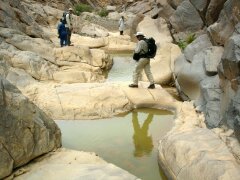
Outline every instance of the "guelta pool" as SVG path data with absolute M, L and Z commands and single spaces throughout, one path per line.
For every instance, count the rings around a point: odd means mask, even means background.
M 159 140 L 173 127 L 174 114 L 168 111 L 145 108 L 143 109 L 135 109 L 134 111 L 111 118 L 107 119 L 89 120 L 57 120 L 56 122 L 59 126 L 61 130 L 63 147 L 83 151 L 94 152 L 108 162 L 116 165 L 142 179 L 143 180 L 162 180 L 167 179 L 158 164 L 158 153 L 157 149 Z M 127 54 L 120 55 L 112 55 L 113 59 L 113 65 L 110 71 L 106 73 L 107 80 L 105 81 L 111 82 L 132 81 L 132 76 L 135 65 L 135 61 L 133 61 L 131 55 Z
M 152 109 L 137 109 L 132 112 L 112 118 L 107 119 L 89 120 L 56 120 L 56 122 L 60 128 L 62 133 L 62 139 L 63 147 L 81 151 L 94 152 L 108 162 L 116 165 L 128 171 L 143 180 L 153 180 L 166 179 L 161 169 L 159 168 L 157 159 L 157 150 L 159 139 L 162 137 L 172 128 L 174 116 L 171 112 L 162 110 Z

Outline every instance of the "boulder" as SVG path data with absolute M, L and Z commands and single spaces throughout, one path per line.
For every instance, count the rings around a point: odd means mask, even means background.
M 112 6 L 108 5 L 107 7 L 106 5 L 106 10 L 110 12 L 115 11 L 116 11 L 116 6 Z
M 130 12 L 134 14 L 143 14 L 150 11 L 152 9 L 152 5 L 151 7 L 152 3 L 149 1 L 138 1 L 134 3 L 130 6 L 130 7 L 125 10 L 128 12 Z
M 222 99 L 221 103 L 222 109 L 222 119 L 224 124 L 233 129 L 235 129 L 236 134 L 238 135 L 238 130 L 235 128 L 238 126 L 239 120 L 238 114 L 239 110 L 239 86 L 240 82 L 239 77 L 239 69 L 237 64 L 239 63 L 240 59 L 239 55 L 240 49 L 239 50 L 240 44 L 240 38 L 239 34 L 237 34 L 232 36 L 226 44 L 223 54 L 221 63 L 220 64 L 218 70 L 219 70 L 221 86 L 223 90 L 222 96 L 221 97 Z
M 226 1 L 227 0 L 211 0 L 209 4 L 207 9 L 205 18 L 206 20 L 207 25 L 209 26 L 215 22 L 216 22 L 219 16 L 221 9 L 222 11 L 223 6 Z
M 189 62 L 192 62 L 193 60 L 194 55 L 199 52 L 206 49 L 207 48 L 211 46 L 212 46 L 211 42 L 208 36 L 206 35 L 208 34 L 203 34 L 205 35 L 202 35 L 198 37 L 190 44 L 184 49 L 184 53 L 186 58 Z
M 7 81 L 1 77 L 0 84 L 0 95 L 1 99 L 0 108 L 0 152 L 1 156 L 0 157 L 0 178 L 3 178 L 10 174 L 13 169 L 23 165 L 27 163 L 31 160 L 56 148 L 60 147 L 61 143 L 61 134 L 59 129 L 55 123 L 41 110 L 37 106 L 32 103 L 24 96 L 23 96 L 19 90 Z
M 98 25 L 94 24 L 87 24 L 89 25 L 84 25 L 81 31 L 81 33 L 94 37 L 105 37 L 109 35 L 108 30 Z
M 3 25 L 2 27 L 19 30 L 33 37 L 39 37 L 37 38 L 43 37 L 43 33 L 40 26 L 35 22 L 33 18 L 26 13 L 24 8 L 20 2 L 21 1 L 17 0 L 15 1 L 6 1 L 1 3 L 0 14 L 1 14 L 0 19 Z
M 120 36 L 119 33 L 111 33 L 110 36 L 105 38 L 106 46 L 104 48 L 106 51 L 111 52 L 117 53 L 118 52 L 132 53 L 136 45 L 135 43 L 130 40 L 130 36 L 126 35 Z
M 189 1 L 185 0 L 179 5 L 174 13 L 170 18 L 170 22 L 174 29 L 178 32 L 186 31 L 193 32 L 200 30 L 203 26 L 203 22 L 199 15 L 197 11 L 194 7 Z
M 171 36 L 165 20 L 161 18 L 155 19 L 150 18 L 152 17 L 146 16 L 145 16 L 143 20 L 139 23 L 137 27 L 137 31 L 143 32 L 144 33 L 146 37 L 152 37 L 155 39 L 156 43 L 158 46 L 162 46 L 166 43 L 170 43 L 172 42 L 172 38 Z
M 105 37 L 95 37 L 81 36 L 77 34 L 73 34 L 72 36 L 72 40 L 74 44 L 84 46 L 86 46 L 90 48 L 101 48 L 107 45 L 107 43 L 105 39 Z
M 182 69 L 178 72 L 178 76 L 176 78 L 181 88 L 181 92 L 182 91 L 192 100 L 196 100 L 200 95 L 200 84 L 199 84 L 203 79 L 207 78 L 207 76 L 203 65 L 204 61 L 204 52 L 201 52 L 200 50 L 200 52 L 196 54 L 193 58 L 192 64 L 187 61 L 183 61 L 184 63 L 185 64 L 180 66 L 182 66 Z M 175 62 L 178 64 L 180 63 Z
M 196 0 L 189 0 L 190 2 L 200 14 L 200 15 L 204 16 L 204 14 L 206 10 L 207 6 L 208 8 L 209 1 L 207 0 L 200 0 L 202 1 Z
M 223 52 L 223 48 L 218 46 L 213 46 L 211 47 L 210 47 L 206 50 L 205 51 L 206 53 L 204 65 L 205 65 L 206 73 L 209 75 L 216 75 L 218 72 L 217 68 L 219 63 L 220 63 Z
M 184 132 L 172 133 L 167 135 L 164 139 L 160 141 L 159 154 L 160 159 L 161 163 L 167 170 L 169 178 L 176 179 L 176 178 L 183 179 L 194 179 L 198 180 L 207 179 L 220 179 L 218 178 L 227 179 L 232 179 L 237 180 L 240 174 L 239 171 L 239 166 L 236 162 L 234 157 L 229 150 L 218 136 L 212 132 L 206 129 L 200 128 L 195 128 Z M 201 169 L 201 172 L 198 170 Z
M 29 96 L 34 91 L 40 92 L 31 97 L 34 102 L 47 114 L 54 119 L 94 119 L 99 118 L 110 117 L 119 113 L 129 111 L 131 108 L 129 101 L 121 89 L 119 85 L 114 85 L 102 83 L 101 84 L 87 83 L 76 83 L 72 84 L 41 84 L 30 87 L 24 90 L 25 94 Z
M 221 100 L 222 90 L 220 87 L 219 78 L 216 74 L 215 76 L 205 78 L 205 79 L 201 81 L 200 86 L 200 94 L 199 98 L 195 101 L 195 106 L 197 106 L 197 109 L 204 113 L 205 117 L 205 122 L 208 128 L 215 128 L 220 126 L 221 124 Z
M 177 7 L 185 0 L 167 0 L 168 4 L 171 5 L 172 8 L 177 9 Z M 157 0 L 160 1 L 161 3 L 161 0 Z
M 34 79 L 39 80 L 52 80 L 53 78 L 53 74 L 58 68 L 57 66 L 47 61 L 37 54 L 29 51 L 18 51 L 18 53 L 16 55 L 11 58 L 11 61 L 12 67 L 22 69 L 24 70 L 34 78 Z
M 109 12 L 107 17 L 110 19 L 115 20 L 119 21 L 118 20 L 120 19 L 121 15 L 117 12 Z
M 24 70 L 16 68 L 9 68 L 8 73 L 7 71 L 6 79 L 11 83 L 16 86 L 20 88 L 23 88 L 27 86 L 32 85 L 37 82 L 37 81 Z
M 99 179 L 99 177 L 106 180 L 116 179 L 127 180 L 137 180 L 137 177 L 122 169 L 112 164 L 108 163 L 102 159 L 94 153 L 70 150 L 62 148 L 48 154 L 36 160 L 32 163 L 26 167 L 20 169 L 14 173 L 14 179 L 18 180 L 31 179 L 74 179 Z M 26 173 L 18 175 L 21 171 Z
M 172 3 L 166 0 L 157 0 L 157 2 L 158 16 L 164 18 L 168 23 L 169 21 L 169 19 L 173 14 L 176 8 L 177 7 L 175 7 L 171 4 Z
M 236 83 L 237 82 L 233 80 L 237 80 L 239 76 L 240 71 L 238 65 L 240 59 L 239 55 L 240 51 L 239 45 L 240 47 L 240 35 L 238 34 L 239 35 L 235 35 L 230 38 L 227 43 L 224 50 L 221 63 L 223 68 L 221 73 L 224 74 L 225 78 L 232 83 L 232 87 L 234 90 L 234 83 Z
M 194 179 L 198 180 L 207 179 L 235 179 L 237 180 L 240 175 L 239 169 L 240 167 L 232 153 L 232 150 L 228 148 L 223 140 L 219 136 L 218 134 L 210 130 L 205 127 L 203 122 L 204 118 L 202 115 L 197 114 L 191 103 L 183 102 L 185 103 L 180 104 L 177 111 L 177 117 L 175 120 L 175 126 L 164 138 L 160 140 L 158 149 L 159 151 L 159 163 L 164 169 L 168 178 L 171 179 Z M 228 139 L 230 144 L 230 134 L 226 135 L 222 138 Z M 234 144 L 233 141 L 231 140 L 231 144 Z M 236 148 L 239 150 L 239 147 Z
M 208 27 L 207 31 L 208 31 L 210 35 L 212 40 L 213 40 L 214 44 L 219 45 L 224 45 L 225 43 L 230 37 L 233 34 L 235 25 L 240 21 L 240 17 L 237 12 L 239 12 L 240 10 L 240 2 L 237 0 L 229 0 L 225 2 L 224 7 L 221 12 L 217 21 L 218 22 L 216 22 Z

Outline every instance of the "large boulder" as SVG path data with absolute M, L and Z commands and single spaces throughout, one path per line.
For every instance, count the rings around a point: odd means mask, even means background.
M 240 20 L 239 12 L 240 10 L 240 2 L 237 0 L 229 0 L 225 2 L 224 7 L 221 12 L 218 19 L 215 23 L 208 27 L 208 29 L 207 29 L 211 37 L 211 38 L 216 45 L 224 45 L 225 43 L 230 37 L 233 34 L 235 26 Z
M 177 9 L 177 7 L 185 0 L 168 0 L 166 1 L 170 4 L 168 5 L 171 5 L 172 8 Z M 161 3 L 161 0 L 157 0 L 160 1 Z
M 203 112 L 205 116 L 205 122 L 208 128 L 215 128 L 220 126 L 221 124 L 221 95 L 223 91 L 222 90 L 220 87 L 219 79 L 218 75 L 214 75 L 216 76 L 208 77 L 200 82 L 200 97 L 195 101 L 195 105 L 197 108 L 197 110 Z
M 220 63 L 223 52 L 223 48 L 219 46 L 213 46 L 209 48 L 206 51 L 205 63 L 204 63 L 206 71 L 208 75 L 216 75 L 218 72 L 217 68 L 219 63 Z
M 27 14 L 24 7 L 19 0 L 14 1 L 10 0 L 12 1 L 5 1 L 1 3 L 0 12 L 1 16 L 0 17 L 1 23 L 1 27 L 9 28 L 19 30 L 29 35 L 29 36 L 36 37 L 41 38 L 39 37 L 44 37 L 43 31 L 42 30 L 40 26 L 36 23 L 32 17 Z
M 196 9 L 200 14 L 203 14 L 207 7 L 209 2 L 207 1 L 209 0 L 200 0 L 202 1 L 196 0 L 189 0 L 191 3 Z
M 103 84 L 85 83 L 75 83 L 73 84 L 41 84 L 34 86 L 30 87 L 27 89 L 25 88 L 24 92 L 27 96 L 31 96 L 31 99 L 48 115 L 54 119 L 92 119 L 108 117 L 115 115 L 122 112 L 127 112 L 132 108 L 129 101 L 121 89 L 119 85 L 109 84 L 101 83 Z M 39 93 L 33 95 L 34 91 Z
M 159 163 L 164 169 L 169 179 L 194 179 L 198 180 L 207 179 L 232 179 L 237 180 L 240 175 L 239 169 L 240 167 L 234 156 L 239 157 L 239 153 L 233 155 L 232 145 L 226 146 L 226 142 L 235 145 L 239 151 L 239 145 L 232 142 L 236 142 L 230 138 L 232 133 L 227 132 L 222 135 L 206 128 L 203 122 L 204 120 L 203 116 L 197 114 L 191 103 L 184 102 L 179 107 L 177 111 L 177 117 L 175 120 L 175 126 L 159 143 Z
M 59 129 L 55 123 L 41 110 L 37 106 L 32 103 L 24 96 L 21 93 L 17 88 L 12 85 L 1 76 L 0 83 L 0 97 L 1 101 L 0 106 L 0 154 L 0 179 L 10 174 L 13 169 L 23 165 L 27 163 L 36 157 L 46 153 L 56 148 L 60 147 L 61 143 L 61 134 Z
M 131 4 L 131 6 L 125 10 L 128 12 L 131 12 L 135 14 L 143 14 L 150 11 L 152 8 L 152 2 L 150 1 L 136 1 L 135 3 Z
M 98 25 L 94 24 L 87 24 L 85 25 L 84 25 L 81 31 L 81 33 L 94 37 L 105 37 L 109 35 L 108 31 L 106 31 L 108 30 Z
M 226 44 L 222 58 L 222 60 L 219 67 L 219 73 L 221 82 L 221 86 L 223 90 L 222 97 L 221 95 L 222 100 L 221 102 L 222 110 L 221 114 L 222 116 L 223 124 L 227 124 L 226 125 L 231 128 L 234 128 L 239 139 L 239 134 L 237 128 L 239 124 L 239 102 L 239 83 L 240 85 L 239 76 L 239 66 L 238 66 L 240 59 L 239 52 L 240 54 L 240 36 L 237 32 L 237 34 L 233 35 Z
M 176 8 L 176 6 L 175 6 L 170 2 L 166 0 L 158 0 L 156 1 L 158 10 L 158 16 L 163 18 L 168 22 L 169 22 L 169 18 L 174 12 Z
M 100 178 L 106 180 L 118 179 L 125 180 L 137 180 L 137 177 L 122 169 L 110 163 L 108 163 L 102 159 L 97 155 L 93 153 L 63 149 L 59 149 L 56 151 L 48 154 L 32 163 L 26 167 L 24 167 L 15 172 L 14 175 L 16 180 L 33 179 L 76 179 L 98 179 Z M 22 171 L 28 171 L 23 174 L 18 174 Z
M 0 52 L 8 62 L 9 66 L 12 67 L 7 78 L 12 84 L 24 86 L 32 83 L 32 78 L 38 81 L 46 81 L 53 80 L 59 82 L 66 82 L 70 83 L 77 82 L 98 82 L 104 80 L 103 69 L 108 70 L 112 65 L 112 60 L 109 55 L 106 54 L 104 50 L 96 49 L 91 49 L 87 46 L 84 46 L 84 44 L 88 45 L 90 43 L 104 47 L 106 43 L 104 39 L 100 39 L 88 38 L 83 41 L 76 41 L 76 45 L 73 47 L 55 48 L 55 45 L 47 40 L 39 38 L 32 38 L 19 31 L 7 28 L 0 28 L 0 36 L 2 37 L 0 46 L 1 48 Z M 22 74 L 25 78 L 23 79 L 19 78 Z M 89 40 L 88 44 L 84 42 Z M 82 39 L 81 36 L 76 36 Z M 92 44 L 91 48 L 94 47 Z
M 161 18 L 155 19 L 150 18 L 152 17 L 146 16 L 145 16 L 143 20 L 139 23 L 137 27 L 137 31 L 140 31 L 144 33 L 146 37 L 152 37 L 155 39 L 156 43 L 158 46 L 162 46 L 165 43 L 170 43 L 172 42 L 172 38 L 169 30 L 167 26 L 167 24 L 165 20 Z
M 204 50 L 212 45 L 210 40 L 208 36 L 206 35 L 208 34 L 203 34 L 205 35 L 202 35 L 197 38 L 190 44 L 184 49 L 184 53 L 186 58 L 189 62 L 192 62 L 193 60 L 194 55 L 203 50 Z
M 184 56 L 179 56 L 175 62 L 175 80 L 178 87 L 177 86 L 179 92 L 182 92 L 179 94 L 183 94 L 182 99 L 183 97 L 186 101 L 187 99 L 196 100 L 200 95 L 200 84 L 199 84 L 203 79 L 207 78 L 207 75 L 204 64 L 206 60 L 206 58 L 210 58 L 207 55 L 208 51 L 206 51 L 208 47 L 211 47 L 211 43 L 207 35 L 203 35 L 199 37 L 189 45 L 188 45 L 184 51 Z
M 200 16 L 197 11 L 194 7 L 189 1 L 185 0 L 179 5 L 174 13 L 170 18 L 170 22 L 173 27 L 177 32 L 181 32 L 185 31 L 194 32 L 199 30 L 202 29 L 203 25 L 203 22 Z
M 215 22 L 216 22 L 222 9 L 224 4 L 227 1 L 225 0 L 211 0 L 209 4 L 207 9 L 205 18 L 206 20 L 207 25 L 209 26 Z

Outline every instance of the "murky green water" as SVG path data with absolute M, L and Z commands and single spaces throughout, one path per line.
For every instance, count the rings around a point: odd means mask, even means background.
M 63 147 L 78 150 L 92 152 L 96 152 L 101 157 L 107 161 L 114 164 L 144 180 L 153 180 L 166 179 L 159 169 L 157 158 L 157 148 L 159 139 L 165 135 L 170 130 L 173 125 L 173 121 L 174 115 L 167 111 L 151 109 L 138 109 L 130 113 L 109 119 L 95 120 L 83 120 L 73 121 L 69 120 L 65 121 L 56 121 L 60 128 L 62 133 L 62 137 Z
M 116 55 L 112 55 L 113 57 L 113 65 L 110 71 L 107 75 L 107 81 L 111 82 L 115 81 L 132 81 L 132 77 L 133 71 L 135 67 L 135 62 L 129 54 L 127 55 L 120 55 L 122 56 Z

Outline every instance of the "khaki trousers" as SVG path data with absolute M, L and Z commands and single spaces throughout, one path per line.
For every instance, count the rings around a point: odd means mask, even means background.
M 141 77 L 141 73 L 144 68 L 145 73 L 147 77 L 150 82 L 150 84 L 154 84 L 154 81 L 153 76 L 150 69 L 150 59 L 146 58 L 142 58 L 136 63 L 134 72 L 133 73 L 133 83 L 137 85 L 140 77 Z

